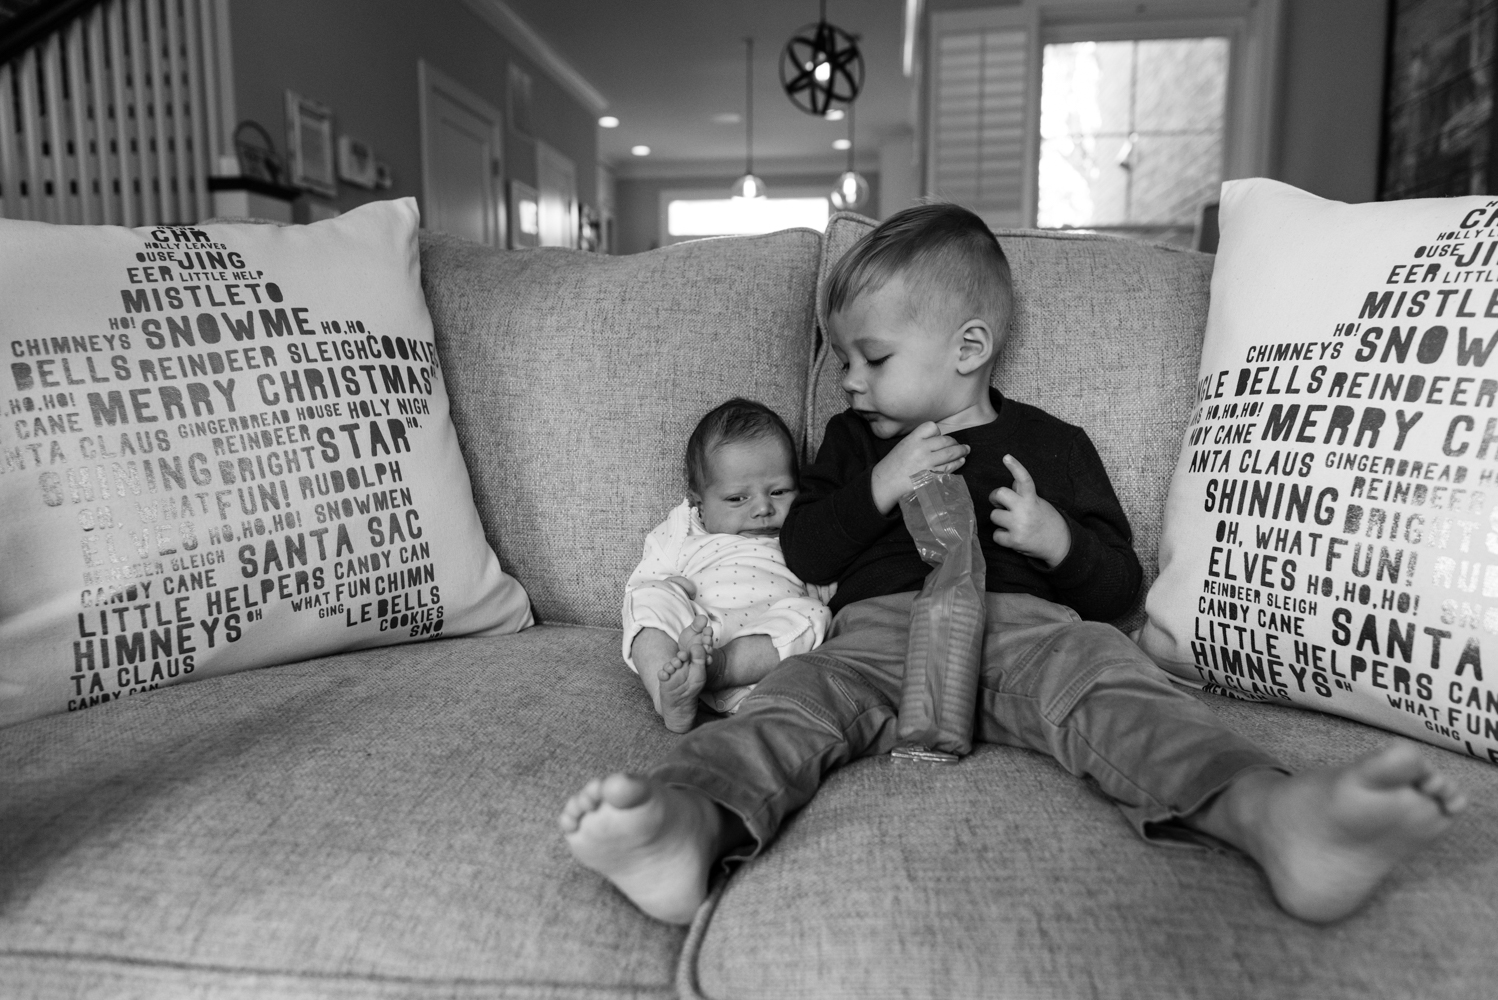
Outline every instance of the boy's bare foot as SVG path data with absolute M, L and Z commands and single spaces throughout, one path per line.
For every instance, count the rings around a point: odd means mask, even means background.
M 688 924 L 706 895 L 709 872 L 717 857 L 724 826 L 718 805 L 693 791 L 618 772 L 604 779 L 593 779 L 565 805 L 559 824 L 577 861 L 605 876 L 647 915 L 672 924 Z
M 1409 744 L 1395 744 L 1345 765 L 1291 776 L 1262 770 L 1245 774 L 1190 822 L 1244 850 L 1261 864 L 1277 900 L 1288 913 L 1314 923 L 1338 921 L 1358 909 L 1399 862 L 1417 853 L 1444 833 L 1467 799 Z
M 674 732 L 683 733 L 690 731 L 695 721 L 698 705 L 698 698 L 706 682 L 707 670 L 707 638 L 710 634 L 707 618 L 698 614 L 679 637 L 677 655 L 659 671 L 659 696 L 661 716 L 667 728 Z

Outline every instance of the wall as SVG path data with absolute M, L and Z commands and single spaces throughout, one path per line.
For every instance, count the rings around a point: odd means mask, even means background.
M 573 160 L 576 167 L 578 196 L 585 205 L 596 202 L 597 125 L 591 112 L 459 0 L 230 0 L 237 118 L 255 120 L 265 127 L 284 156 L 286 127 L 284 96 L 286 89 L 333 108 L 336 134 L 347 133 L 366 142 L 393 169 L 394 188 L 375 192 L 341 184 L 334 205 L 343 211 L 370 200 L 412 195 L 420 199 L 422 186 L 417 61 L 422 58 L 505 113 L 507 65 L 513 59 L 533 77 L 533 116 L 540 138 Z M 536 184 L 535 142 L 507 129 L 505 144 L 506 177 Z
M 1275 177 L 1324 197 L 1353 202 L 1373 200 L 1376 196 L 1384 90 L 1387 0 L 1290 0 L 1285 5 L 1286 19 Z
M 616 252 L 622 254 L 636 253 L 656 248 L 660 244 L 659 199 L 661 191 L 671 189 L 720 189 L 726 197 L 739 173 L 639 178 L 617 177 L 615 196 L 618 242 Z M 756 163 L 756 174 L 764 180 L 771 196 L 775 196 L 777 187 L 816 187 L 830 192 L 842 169 L 821 173 L 773 174 Z M 871 206 L 879 205 L 879 177 L 877 172 L 861 167 L 860 172 L 870 183 Z M 874 214 L 875 208 L 865 208 L 865 212 Z

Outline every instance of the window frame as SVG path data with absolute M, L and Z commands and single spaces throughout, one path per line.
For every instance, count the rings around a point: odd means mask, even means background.
M 1040 147 L 1040 94 L 1044 45 L 1048 44 L 1216 36 L 1230 39 L 1223 180 L 1268 175 L 1272 161 L 1272 113 L 1277 101 L 1284 0 L 1168 0 L 1146 4 L 1122 3 L 1117 0 L 1023 0 L 1015 5 L 932 13 L 927 34 L 920 106 L 923 111 L 922 191 L 928 196 L 938 195 L 933 186 L 939 154 L 936 129 L 939 113 L 935 75 L 939 70 L 939 40 L 947 33 L 1024 29 L 1027 33 L 1025 150 L 1021 216 L 1024 227 L 1036 227 L 1038 204 L 1038 166 Z

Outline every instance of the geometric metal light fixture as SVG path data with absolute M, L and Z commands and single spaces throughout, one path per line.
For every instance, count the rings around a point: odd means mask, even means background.
M 826 0 L 822 0 L 820 21 L 816 24 L 803 27 L 786 43 L 780 58 L 780 78 L 783 89 L 793 104 L 806 113 L 824 118 L 836 103 L 851 105 L 862 89 L 864 78 L 864 64 L 855 36 L 829 23 L 826 18 Z

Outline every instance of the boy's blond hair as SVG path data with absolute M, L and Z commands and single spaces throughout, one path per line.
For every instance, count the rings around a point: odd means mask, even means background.
M 823 291 L 822 314 L 825 318 L 850 306 L 861 294 L 876 291 L 897 274 L 912 278 L 912 309 L 923 311 L 957 301 L 966 309 L 966 316 L 985 320 L 998 342 L 1002 342 L 1013 308 L 1012 280 L 1008 261 L 994 234 L 977 214 L 952 203 L 918 205 L 898 212 L 861 239 L 834 265 Z

